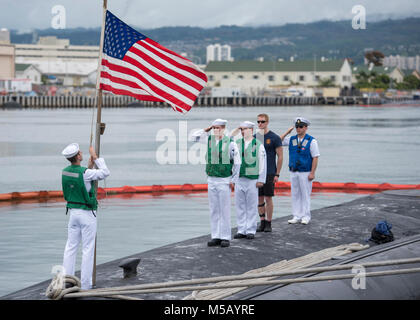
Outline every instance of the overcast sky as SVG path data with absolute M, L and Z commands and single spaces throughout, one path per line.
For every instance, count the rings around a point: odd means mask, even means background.
M 363 5 L 366 9 L 366 23 L 380 19 L 420 16 L 419 0 L 274 0 L 108 0 L 108 9 L 129 24 L 138 27 L 147 29 L 165 26 L 196 26 L 208 28 L 223 25 L 255 26 L 260 25 L 281 25 L 287 23 L 302 23 L 323 20 L 349 20 L 353 18 L 352 9 L 353 5 Z M 23 31 L 27 31 L 37 28 L 46 28 L 50 27 L 54 15 L 50 12 L 55 5 L 62 5 L 66 11 L 66 27 L 98 27 L 101 23 L 101 13 L 102 0 L 0 0 L 0 28 L 17 29 Z

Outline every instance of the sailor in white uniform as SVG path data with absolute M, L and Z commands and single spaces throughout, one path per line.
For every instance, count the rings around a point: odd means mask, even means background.
M 263 187 L 266 180 L 266 154 L 264 146 L 259 140 L 253 137 L 255 124 L 249 121 L 242 122 L 239 128 L 243 137 L 236 141 L 241 157 L 241 165 L 239 178 L 235 186 L 235 204 L 237 216 L 237 221 L 238 231 L 234 238 L 239 239 L 243 238 L 254 239 L 257 227 L 258 211 L 258 188 Z
M 300 222 L 307 225 L 311 219 L 310 206 L 310 199 L 312 188 L 312 183 L 315 177 L 315 173 L 318 163 L 318 159 L 320 155 L 317 140 L 311 136 L 307 134 L 307 129 L 310 124 L 309 120 L 298 116 L 294 121 L 297 135 L 285 138 L 282 142 L 283 146 L 289 146 L 289 165 L 291 185 L 292 205 L 292 210 L 293 218 L 287 222 L 293 224 Z M 288 130 L 289 134 L 293 129 L 293 127 Z
M 110 173 L 103 158 L 98 158 L 92 146 L 89 150 L 91 156 L 89 162 L 88 168 L 81 167 L 80 163 L 84 159 L 77 143 L 73 143 L 68 146 L 62 151 L 62 155 L 70 161 L 71 165 L 65 168 L 62 172 L 62 182 L 64 198 L 67 202 L 67 210 L 69 214 L 68 231 L 68 239 L 65 248 L 63 261 L 64 273 L 70 275 L 74 275 L 75 271 L 76 256 L 80 242 L 82 241 L 81 285 L 81 289 L 86 290 L 92 288 L 92 279 L 95 243 L 97 225 L 96 216 L 97 203 L 95 191 L 93 185 L 93 181 L 105 179 Z M 98 169 L 92 169 L 95 163 Z
M 208 246 L 214 246 L 229 247 L 231 238 L 231 191 L 239 176 L 241 161 L 237 146 L 230 137 L 225 134 L 227 120 L 217 119 L 208 128 L 199 130 L 192 134 L 193 141 L 199 142 L 207 144 L 206 165 L 206 172 L 208 176 L 208 193 L 210 214 L 211 234 L 211 239 L 208 243 Z M 214 134 L 209 134 L 212 129 Z

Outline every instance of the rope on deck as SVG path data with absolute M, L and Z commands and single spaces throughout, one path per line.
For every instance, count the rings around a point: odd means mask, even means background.
M 226 276 L 207 278 L 130 286 L 105 288 L 79 291 L 79 287 L 71 292 L 57 293 L 49 299 L 75 298 L 88 297 L 103 297 L 119 299 L 136 300 L 142 300 L 136 297 L 128 296 L 126 294 L 139 294 L 169 292 L 193 291 L 193 293 L 185 297 L 184 300 L 193 299 L 204 299 L 208 300 L 221 299 L 253 286 L 261 286 L 331 280 L 354 278 L 356 274 L 348 274 L 303 278 L 272 280 L 281 276 L 303 273 L 308 273 L 349 269 L 356 266 L 370 267 L 412 263 L 416 263 L 420 262 L 420 258 L 393 260 L 347 265 L 312 268 L 305 268 L 329 260 L 335 257 L 340 256 L 356 251 L 364 250 L 369 247 L 356 243 L 347 245 L 343 245 L 319 251 L 294 259 L 288 261 L 284 260 L 265 267 L 253 270 L 241 275 L 231 276 Z M 414 268 L 410 269 L 404 269 L 365 273 L 364 276 L 380 276 L 407 273 L 420 272 L 420 268 Z M 198 284 L 207 283 L 216 282 L 217 284 L 202 286 L 195 286 Z
M 256 275 L 260 274 L 287 271 L 306 268 L 329 260 L 334 257 L 345 255 L 349 253 L 366 249 L 370 246 L 357 243 L 352 243 L 322 250 L 304 256 L 289 260 L 285 260 L 260 268 L 248 271 L 244 275 Z M 238 287 L 241 284 L 247 284 L 247 281 L 243 280 L 226 282 L 225 285 L 233 285 L 237 286 L 229 289 L 221 290 L 209 290 L 193 291 L 191 295 L 184 297 L 184 300 L 216 300 L 225 298 L 248 288 L 248 286 Z M 276 277 L 262 278 L 263 281 L 269 281 Z

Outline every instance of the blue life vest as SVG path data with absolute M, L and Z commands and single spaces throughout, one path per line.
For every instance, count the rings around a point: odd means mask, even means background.
M 306 134 L 302 140 L 299 144 L 297 135 L 291 137 L 289 144 L 289 167 L 290 171 L 297 172 L 295 171 L 302 172 L 310 172 L 312 168 L 312 157 L 310 151 L 310 144 L 314 138 L 310 135 Z

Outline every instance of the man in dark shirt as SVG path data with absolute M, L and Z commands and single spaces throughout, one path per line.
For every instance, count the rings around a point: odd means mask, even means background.
M 259 114 L 257 117 L 258 129 L 258 133 L 255 135 L 257 139 L 263 143 L 266 150 L 267 160 L 267 175 L 266 182 L 262 188 L 259 188 L 259 204 L 258 209 L 261 222 L 256 232 L 272 232 L 271 222 L 273 213 L 273 202 L 272 198 L 274 195 L 274 184 L 278 181 L 283 159 L 283 155 L 281 138 L 276 134 L 268 129 L 269 117 L 267 114 Z

